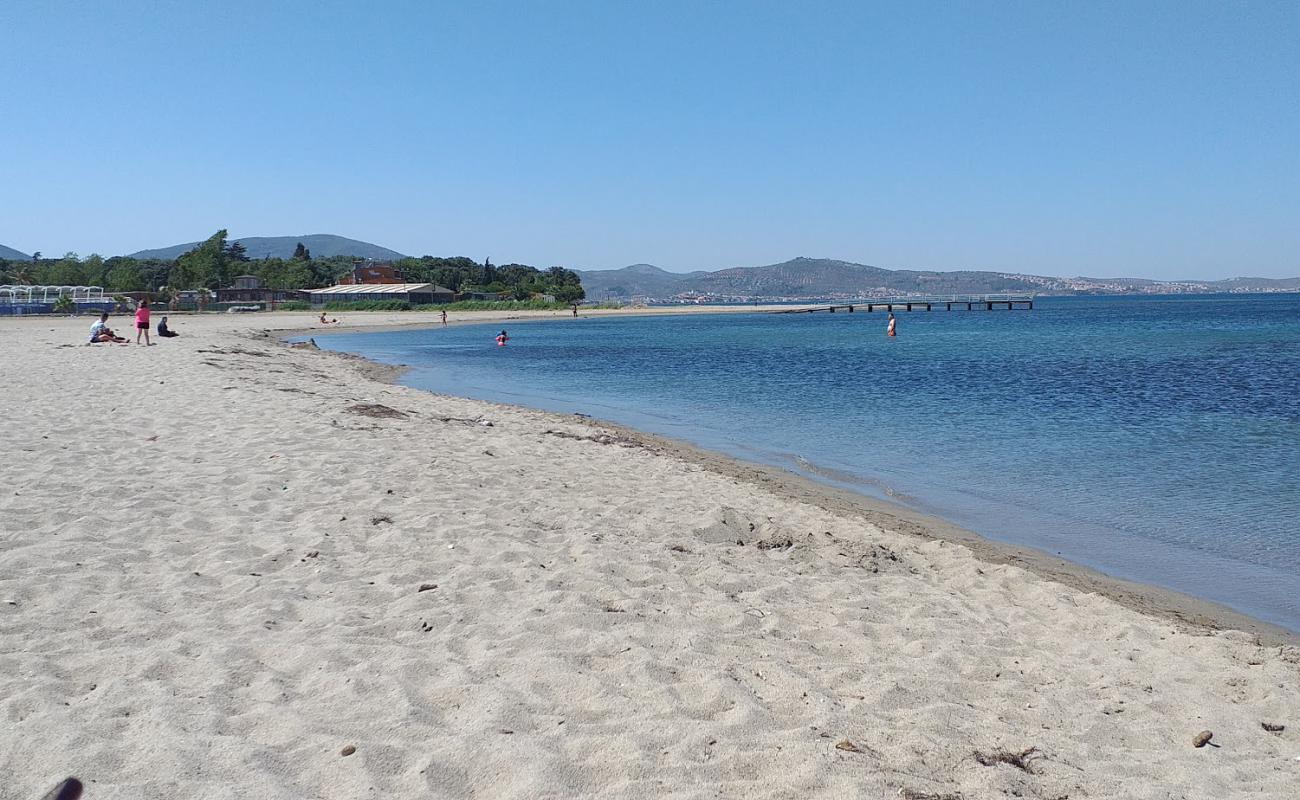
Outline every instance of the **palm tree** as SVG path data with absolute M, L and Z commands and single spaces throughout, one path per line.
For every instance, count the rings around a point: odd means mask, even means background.
M 31 262 L 12 262 L 10 272 L 15 284 L 22 285 L 32 285 L 35 280 L 34 270 Z
M 179 306 L 179 291 L 172 287 L 164 285 L 159 287 L 157 293 L 160 300 L 166 300 L 169 311 L 177 311 Z

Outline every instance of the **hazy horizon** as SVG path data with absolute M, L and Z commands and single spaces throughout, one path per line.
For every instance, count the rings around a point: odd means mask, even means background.
M 0 8 L 6 43 L 0 102 L 11 114 L 0 134 L 6 194 L 0 201 L 0 244 L 27 252 L 117 255 L 199 240 L 224 226 L 233 238 L 334 233 L 414 255 L 450 255 L 589 270 L 649 263 L 673 272 L 769 264 L 806 254 L 890 268 L 1203 280 L 1300 274 L 1300 10 L 1296 4 L 1191 2 L 862 6 L 848 1 L 793 7 L 746 3 L 625 5 L 590 2 L 452 4 L 407 2 L 364 7 L 342 2 L 167 4 L 130 0 L 108 5 L 12 0 Z

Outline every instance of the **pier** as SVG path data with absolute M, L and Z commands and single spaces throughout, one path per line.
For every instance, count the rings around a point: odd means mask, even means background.
M 881 308 L 887 311 L 903 310 L 909 312 L 923 308 L 927 312 L 939 306 L 948 311 L 964 306 L 966 310 L 991 310 L 1003 308 L 1010 310 L 1032 310 L 1035 294 L 1020 294 L 941 295 L 929 296 L 911 296 L 871 299 L 821 306 L 802 307 L 778 310 L 770 313 L 783 314 L 825 312 L 833 313 L 840 311 L 851 313 L 862 311 L 869 313 Z

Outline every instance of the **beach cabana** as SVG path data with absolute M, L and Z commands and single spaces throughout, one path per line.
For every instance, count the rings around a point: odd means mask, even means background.
M 425 283 L 414 284 L 405 283 L 401 284 L 364 284 L 340 285 L 319 289 L 309 290 L 305 292 L 313 306 L 322 306 L 330 302 L 388 301 L 408 302 L 412 305 L 423 305 L 449 303 L 455 299 L 455 294 L 449 289 L 435 284 Z

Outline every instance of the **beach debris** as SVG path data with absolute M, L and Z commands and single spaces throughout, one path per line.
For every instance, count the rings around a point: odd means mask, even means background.
M 863 753 L 863 750 L 851 741 L 846 738 L 835 744 L 835 748 L 839 750 L 855 753 Z
M 82 782 L 78 779 L 74 777 L 69 777 L 61 782 L 53 789 L 42 797 L 42 800 L 77 800 L 82 796 L 84 789 Z
M 370 523 L 373 525 L 378 525 L 382 523 L 392 524 L 393 522 L 390 516 L 384 515 L 378 516 L 371 517 Z
M 904 798 L 904 800 L 963 800 L 962 794 L 956 793 L 935 793 L 921 792 L 904 787 L 899 789 L 898 796 Z
M 313 550 L 306 553 L 302 560 L 304 561 L 308 559 L 314 559 L 319 557 L 320 553 L 318 550 Z
M 376 418 L 407 418 L 407 413 L 387 406 L 382 404 L 372 403 L 357 403 L 344 409 L 350 413 Z
M 319 346 L 315 343 L 314 338 L 311 338 L 303 342 L 291 343 L 290 348 L 301 349 L 320 350 Z
M 629 436 L 612 434 L 604 432 L 600 432 L 592 435 L 582 435 L 559 430 L 547 429 L 541 434 L 579 441 L 587 441 L 605 445 L 614 445 L 632 448 L 643 447 L 642 443 L 637 441 Z
M 494 423 L 488 419 L 483 417 L 475 418 L 475 423 L 482 427 L 494 427 Z
M 1281 724 L 1266 722 L 1260 722 L 1262 729 L 1268 732 L 1278 734 L 1282 733 L 1286 728 L 1286 726 Z
M 417 588 L 417 593 L 421 593 L 427 591 L 438 589 L 438 585 L 435 583 L 423 583 Z
M 1195 748 L 1201 748 L 1210 743 L 1213 736 L 1212 730 L 1203 730 L 1194 737 L 1192 743 Z
M 439 422 L 446 423 L 453 422 L 471 425 L 476 424 L 480 418 L 457 417 L 449 416 L 442 416 L 434 418 Z
M 759 550 L 771 550 L 775 549 L 784 550 L 788 549 L 794 546 L 794 541 L 788 534 L 779 534 L 756 543 Z
M 1032 746 L 1019 752 L 1000 750 L 989 752 L 975 751 L 974 756 L 977 762 L 984 766 L 996 766 L 1002 764 L 1007 764 L 1028 773 L 1033 773 L 1032 764 L 1032 759 L 1043 756 L 1040 750 Z
M 505 735 L 513 735 L 514 731 L 510 729 L 503 728 L 499 729 L 499 733 Z
M 356 747 L 352 745 L 345 745 L 340 752 L 341 756 L 346 757 L 351 755 L 356 752 Z
M 271 353 L 264 351 L 258 351 L 250 350 L 238 347 L 233 347 L 226 349 L 219 348 L 207 349 L 199 349 L 195 351 L 199 353 L 222 354 L 229 354 L 246 355 L 258 357 L 271 357 Z
M 691 552 L 688 548 L 683 545 L 679 544 L 673 544 L 668 546 L 668 549 L 675 552 L 684 553 L 689 553 Z
M 158 437 L 158 435 L 154 435 L 152 436 L 146 437 L 146 441 L 153 442 L 157 441 Z

